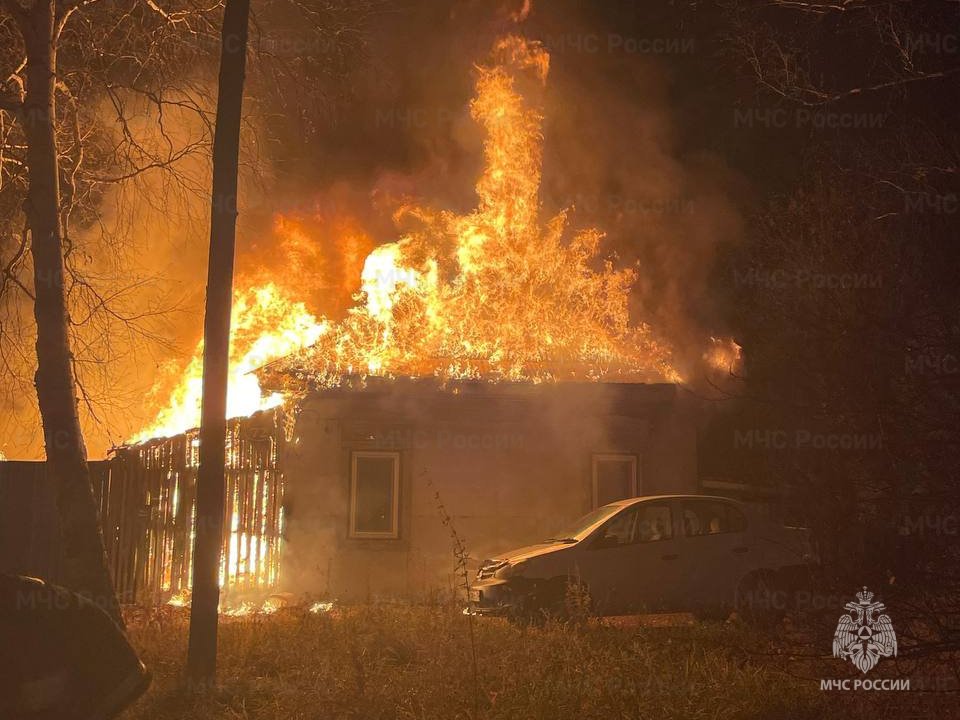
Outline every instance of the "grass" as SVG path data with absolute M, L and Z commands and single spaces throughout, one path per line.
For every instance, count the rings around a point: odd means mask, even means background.
M 155 677 L 150 691 L 124 717 L 133 720 L 208 720 L 240 718 L 282 720 L 353 718 L 360 720 L 407 718 L 446 720 L 536 720 L 646 718 L 685 720 L 847 718 L 881 720 L 960 717 L 956 691 L 917 692 L 935 685 L 920 667 L 889 659 L 872 671 L 870 677 L 910 677 L 914 688 L 911 692 L 823 692 L 819 678 L 861 677 L 846 663 L 829 657 L 829 642 L 803 646 L 784 629 L 765 637 L 744 626 L 714 623 L 656 626 L 611 621 L 519 628 L 497 619 L 477 618 L 471 644 L 468 620 L 456 607 L 372 605 L 337 608 L 326 614 L 310 614 L 304 607 L 284 608 L 274 614 L 221 620 L 218 688 L 201 693 L 187 691 L 181 681 L 187 641 L 187 612 L 167 607 L 130 618 L 130 635 Z M 475 681 L 472 658 L 474 648 L 479 661 Z
M 284 609 L 273 615 L 233 619 L 221 623 L 218 689 L 204 694 L 190 693 L 179 683 L 186 650 L 186 614 L 167 609 L 131 622 L 131 638 L 155 674 L 153 687 L 125 717 L 150 719 L 237 718 L 302 719 L 315 718 L 434 718 L 438 720 L 479 717 L 492 719 L 629 718 L 822 718 L 827 699 L 814 681 L 788 676 L 766 661 L 758 662 L 741 648 L 751 639 L 744 629 L 714 624 L 683 627 L 614 627 L 593 623 L 582 626 L 553 624 L 543 628 L 517 628 L 499 620 L 481 619 L 475 624 L 480 704 L 475 705 L 468 618 L 451 607 L 362 606 L 315 615 L 298 608 Z

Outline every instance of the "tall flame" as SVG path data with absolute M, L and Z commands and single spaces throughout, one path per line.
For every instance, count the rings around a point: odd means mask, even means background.
M 470 115 L 485 129 L 484 169 L 476 185 L 477 207 L 467 215 L 406 204 L 395 212 L 396 220 L 416 227 L 395 241 L 371 250 L 364 261 L 356 303 L 339 323 L 318 319 L 279 286 L 279 279 L 237 292 L 231 358 L 229 415 L 244 415 L 281 403 L 279 394 L 262 394 L 253 370 L 275 358 L 272 377 L 288 385 L 292 376 L 334 385 L 346 374 L 521 380 L 605 379 L 680 380 L 670 361 L 670 353 L 645 324 L 630 323 L 628 298 L 637 274 L 633 268 L 619 269 L 598 253 L 603 234 L 594 228 L 569 233 L 567 210 L 541 224 L 542 115 L 537 101 L 549 73 L 549 55 L 541 45 L 511 34 L 494 43 L 492 64 L 479 67 Z M 135 440 L 179 432 L 196 425 L 199 415 L 202 347 L 198 348 L 168 406 Z M 307 252 L 310 245 L 297 227 L 299 252 Z M 342 247 L 361 247 L 354 241 Z
M 476 185 L 478 204 L 468 215 L 405 205 L 396 212 L 397 221 L 412 221 L 418 228 L 368 255 L 357 305 L 310 348 L 275 368 L 312 372 L 315 381 L 335 382 L 346 373 L 532 380 L 628 376 L 632 378 L 680 379 L 669 363 L 669 350 L 655 340 L 646 325 L 630 325 L 628 298 L 637 273 L 632 269 L 618 269 L 597 254 L 603 234 L 593 229 L 568 234 L 566 210 L 541 225 L 539 218 L 543 118 L 536 103 L 527 100 L 517 87 L 523 85 L 536 95 L 547 79 L 550 57 L 540 44 L 510 35 L 495 43 L 492 66 L 480 67 L 470 114 L 485 129 L 484 170 Z

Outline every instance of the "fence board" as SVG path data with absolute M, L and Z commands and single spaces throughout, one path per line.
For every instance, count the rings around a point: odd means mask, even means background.
M 154 440 L 118 449 L 111 460 L 90 463 L 92 483 L 100 515 L 109 564 L 121 603 L 161 604 L 190 586 L 198 456 L 198 437 L 195 431 L 172 438 Z M 279 578 L 283 474 L 280 464 L 282 437 L 273 413 L 260 413 L 252 417 L 232 420 L 228 424 L 222 578 L 223 597 L 227 603 L 245 594 L 262 594 L 274 589 Z M 59 579 L 59 540 L 57 530 L 55 484 L 43 462 L 0 461 L 0 571 L 40 576 L 55 582 Z

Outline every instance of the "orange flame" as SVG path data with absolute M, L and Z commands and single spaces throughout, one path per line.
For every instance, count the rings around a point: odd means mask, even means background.
M 251 372 L 268 362 L 311 344 L 327 331 L 328 324 L 315 318 L 301 302 L 293 301 L 274 282 L 240 291 L 235 291 L 231 323 L 231 350 L 227 410 L 228 417 L 246 416 L 282 404 L 282 396 L 278 393 L 262 393 L 257 375 Z M 203 344 L 201 340 L 171 395 L 168 406 L 159 412 L 152 423 L 132 438 L 130 442 L 140 442 L 151 438 L 173 436 L 199 425 L 202 388 Z
M 229 416 L 247 415 L 282 403 L 279 393 L 263 394 L 253 370 L 279 357 L 274 376 L 287 383 L 291 374 L 330 386 L 347 375 L 424 376 L 538 381 L 572 379 L 680 380 L 667 349 L 645 324 L 630 323 L 628 300 L 637 273 L 598 255 L 602 233 L 594 228 L 569 233 L 567 210 L 541 224 L 539 192 L 542 156 L 542 116 L 537 102 L 524 96 L 540 94 L 549 72 L 549 55 L 541 45 L 512 34 L 495 42 L 492 65 L 479 67 L 470 115 L 485 129 L 484 169 L 476 184 L 477 208 L 467 215 L 410 205 L 399 208 L 394 216 L 418 228 L 368 253 L 359 274 L 360 288 L 341 322 L 315 318 L 296 297 L 304 297 L 303 278 L 276 279 L 235 292 L 229 402 Z M 134 440 L 173 434 L 198 425 L 203 351 L 199 345 L 168 405 Z M 275 229 L 297 266 L 310 257 L 321 263 L 317 241 L 294 219 L 280 218 Z M 370 242 L 360 233 L 345 231 L 337 243 L 342 270 L 356 272 L 360 250 L 366 252 Z
M 714 370 L 722 371 L 732 375 L 736 374 L 742 369 L 742 347 L 729 337 L 711 337 L 709 347 L 702 356 L 708 367 Z
M 549 56 L 540 44 L 510 35 L 494 44 L 495 65 L 479 68 L 471 115 L 486 131 L 484 170 L 477 183 L 478 208 L 466 216 L 414 206 L 401 207 L 395 217 L 416 222 L 420 228 L 374 250 L 366 259 L 357 306 L 307 350 L 277 365 L 276 370 L 308 371 L 322 384 L 336 383 L 344 374 L 423 375 L 519 380 L 626 378 L 680 380 L 670 363 L 668 349 L 657 341 L 645 325 L 630 325 L 628 298 L 637 273 L 632 269 L 617 269 L 597 254 L 602 235 L 598 230 L 579 231 L 568 239 L 566 210 L 541 225 L 539 191 L 541 174 L 542 114 L 518 89 L 520 84 L 543 86 L 549 70 Z

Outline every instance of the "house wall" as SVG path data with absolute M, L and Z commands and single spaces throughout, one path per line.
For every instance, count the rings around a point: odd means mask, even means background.
M 441 522 L 440 502 L 471 554 L 470 573 L 475 572 L 477 562 L 495 553 L 545 538 L 592 508 L 592 454 L 599 453 L 633 454 L 638 458 L 639 494 L 696 492 L 696 436 L 693 414 L 675 386 L 611 384 L 516 385 L 464 384 L 441 390 L 428 381 L 382 383 L 363 389 L 329 391 L 312 395 L 301 404 L 293 440 L 286 453 L 285 540 L 281 579 L 283 589 L 351 600 L 394 598 L 422 599 L 454 588 L 454 561 L 450 529 Z M 348 537 L 351 451 L 387 450 L 400 452 L 399 539 L 357 539 Z

